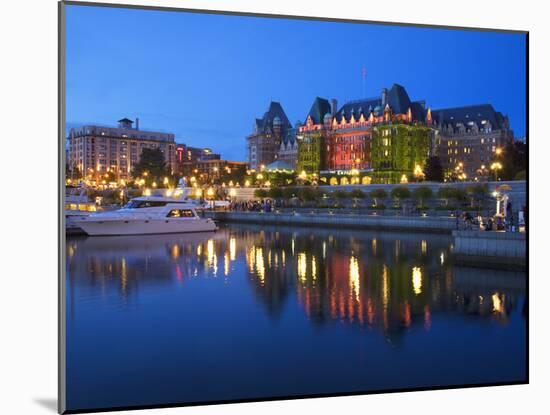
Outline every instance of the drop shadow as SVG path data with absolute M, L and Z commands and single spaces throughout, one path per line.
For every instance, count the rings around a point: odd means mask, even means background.
M 57 399 L 53 398 L 36 398 L 35 397 L 34 402 L 43 407 L 55 413 L 57 413 L 58 408 L 57 407 Z

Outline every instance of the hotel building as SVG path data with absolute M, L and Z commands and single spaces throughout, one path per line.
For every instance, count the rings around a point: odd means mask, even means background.
M 299 127 L 297 135 L 298 145 L 298 171 L 320 176 L 320 180 L 328 184 L 339 184 L 370 183 L 373 178 L 380 182 L 391 182 L 405 175 L 412 175 L 415 165 L 422 165 L 428 156 L 430 148 L 430 130 L 424 126 L 431 121 L 431 112 L 425 109 L 424 101 L 411 101 L 404 87 L 395 83 L 389 90 L 384 87 L 379 97 L 347 102 L 338 111 L 336 99 L 329 104 L 328 100 L 318 97 L 314 101 L 304 125 Z
M 262 118 L 255 119 L 253 131 L 247 138 L 247 151 L 249 168 L 255 170 L 259 170 L 276 160 L 283 140 L 291 126 L 289 121 L 280 103 L 276 102 L 271 102 L 267 112 L 265 112 Z
M 117 179 L 127 179 L 131 178 L 133 166 L 139 161 L 142 150 L 146 148 L 159 148 L 163 153 L 165 158 L 166 166 L 173 175 L 175 171 L 176 163 L 176 145 L 174 141 L 174 134 L 161 132 L 148 131 L 139 129 L 139 118 L 134 122 L 126 117 L 118 121 L 118 127 L 112 127 L 97 125 L 85 125 L 81 127 L 71 129 L 68 138 L 69 145 L 67 162 L 69 171 L 82 176 L 102 174 L 108 172 L 113 172 Z
M 443 168 L 449 172 L 456 169 L 466 174 L 467 178 L 487 176 L 490 172 L 490 163 L 494 153 L 514 140 L 513 132 L 510 128 L 508 117 L 497 111 L 489 104 L 434 110 L 433 114 L 434 146 L 435 154 L 440 158 Z

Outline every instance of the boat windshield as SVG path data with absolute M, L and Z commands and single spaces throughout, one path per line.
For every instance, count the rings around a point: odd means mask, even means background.
M 147 201 L 131 200 L 125 205 L 124 205 L 123 209 L 135 209 L 142 208 L 157 207 L 166 206 L 166 202 L 160 201 Z
M 138 201 L 134 201 L 132 200 L 127 203 L 127 204 L 123 206 L 123 209 L 134 209 L 138 207 L 139 207 L 140 202 Z

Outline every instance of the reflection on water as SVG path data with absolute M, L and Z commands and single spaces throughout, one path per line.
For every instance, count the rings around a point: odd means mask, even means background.
M 290 395 L 522 380 L 525 375 L 525 275 L 521 273 L 461 267 L 452 264 L 451 239 L 447 236 L 231 226 L 210 234 L 75 238 L 67 240 L 68 377 L 74 394 L 69 393 L 74 407 L 127 405 Z M 92 377 L 97 376 L 98 364 L 106 377 L 116 372 L 120 381 L 114 389 L 89 397 Z M 178 386 L 160 388 L 156 381 L 141 383 L 139 398 L 125 390 L 131 376 L 167 377 Z M 90 349 L 90 340 L 118 349 L 137 339 L 149 346 L 128 356 L 112 350 Z M 204 365 L 195 363 L 210 352 L 215 354 L 215 363 Z M 263 381 L 255 382 L 254 370 L 262 370 Z M 93 360 L 94 368 L 88 374 L 84 361 Z M 155 365 L 142 363 L 149 356 L 156 356 Z M 162 339 L 171 339 L 170 347 L 162 343 Z M 300 377 L 305 383 L 287 382 Z M 476 360 L 487 360 L 486 368 Z M 262 344 L 264 355 L 256 352 Z M 230 381 L 222 387 L 221 379 Z M 174 366 L 182 370 L 174 374 Z

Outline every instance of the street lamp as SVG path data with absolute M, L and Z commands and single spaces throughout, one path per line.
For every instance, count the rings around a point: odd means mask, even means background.
M 495 162 L 491 164 L 490 169 L 494 171 L 495 173 L 495 181 L 499 180 L 498 179 L 498 170 L 501 170 L 502 168 L 502 164 L 499 162 Z

